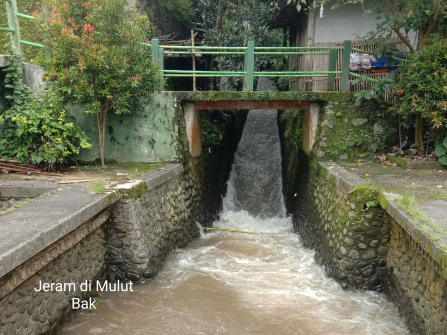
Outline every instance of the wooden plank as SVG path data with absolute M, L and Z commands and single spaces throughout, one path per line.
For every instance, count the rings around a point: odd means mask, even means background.
M 195 109 L 202 110 L 249 110 L 253 109 L 266 110 L 272 109 L 283 110 L 291 109 L 298 110 L 310 110 L 310 101 L 243 101 L 196 101 L 195 104 Z

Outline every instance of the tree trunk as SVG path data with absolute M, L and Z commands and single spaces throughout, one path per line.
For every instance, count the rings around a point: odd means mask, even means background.
M 219 0 L 216 22 L 215 25 L 214 30 L 217 31 L 221 30 L 222 26 L 223 12 L 224 12 L 225 0 Z
M 101 112 L 97 114 L 98 131 L 99 137 L 100 157 L 101 159 L 101 166 L 105 166 L 104 148 L 105 146 L 105 126 L 107 113 L 107 109 L 106 111 L 101 111 Z
M 418 148 L 424 148 L 423 142 L 422 131 L 422 118 L 419 114 L 416 119 L 415 136 L 415 146 Z

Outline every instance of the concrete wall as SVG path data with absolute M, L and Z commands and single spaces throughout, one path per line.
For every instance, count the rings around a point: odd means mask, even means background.
M 359 3 L 346 5 L 333 10 L 331 9 L 331 5 L 329 4 L 324 7 L 323 17 L 320 17 L 320 12 L 316 12 L 314 43 L 320 43 L 337 42 L 347 40 L 352 40 L 356 39 L 356 35 L 365 36 L 368 32 L 376 30 L 376 24 L 383 20 L 384 14 L 377 14 L 374 6 L 369 7 L 374 10 L 373 12 L 365 16 L 362 4 Z M 410 32 L 409 35 L 410 40 L 414 43 L 416 34 L 415 32 Z M 375 19 L 379 16 L 383 17 L 380 21 Z
M 161 183 L 156 179 L 151 179 L 146 182 L 149 188 L 148 192 L 135 199 L 122 199 L 113 211 L 111 220 L 107 223 L 108 245 L 108 256 L 111 263 L 109 277 L 113 280 L 121 280 L 128 279 L 136 282 L 143 281 L 153 277 L 161 268 L 163 263 L 170 251 L 178 247 L 184 247 L 195 237 L 199 235 L 197 224 L 209 222 L 206 217 L 213 218 L 217 213 L 219 206 L 205 206 L 205 196 L 211 196 L 204 186 L 200 162 L 196 160 L 188 164 L 186 170 L 180 165 L 168 165 L 166 169 L 170 178 L 168 182 Z
M 79 285 L 87 280 L 123 280 L 137 282 L 145 281 L 152 277 L 160 270 L 165 259 L 173 249 L 187 245 L 199 233 L 197 224 L 212 225 L 221 209 L 234 152 L 232 144 L 229 149 L 224 147 L 206 151 L 201 157 L 186 164 L 167 164 L 161 169 L 151 171 L 143 175 L 140 180 L 133 180 L 116 187 L 113 194 L 91 194 L 89 186 L 80 184 L 69 186 L 65 189 L 57 188 L 57 184 L 52 184 L 50 190 L 22 208 L 2 216 L 0 222 L 9 229 L 0 230 L 0 238 L 3 242 L 0 247 L 0 334 L 56 334 L 59 328 L 80 311 L 72 309 L 72 298 L 86 299 L 91 296 L 97 296 L 95 290 L 80 292 Z M 39 281 L 46 283 L 75 283 L 77 291 L 63 291 L 37 292 L 33 289 L 39 287 Z M 0 197 L 10 196 L 25 182 L 17 182 L 12 186 L 0 185 Z M 33 194 L 37 191 L 31 187 L 29 191 Z
M 106 160 L 121 162 L 144 162 L 177 161 L 177 104 L 169 91 L 152 95 L 151 100 L 141 100 L 141 110 L 132 115 L 119 115 L 110 112 L 106 122 L 105 153 Z M 81 127 L 90 139 L 90 143 L 94 146 L 90 149 L 82 149 L 77 159 L 86 162 L 94 161 L 100 157 L 99 150 L 98 130 L 97 126 L 96 115 L 85 113 L 83 108 L 78 106 L 70 106 L 67 111 L 76 118 L 75 124 Z

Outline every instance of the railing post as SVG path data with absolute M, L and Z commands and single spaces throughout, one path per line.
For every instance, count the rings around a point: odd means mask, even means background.
M 244 76 L 244 90 L 249 91 L 253 91 L 254 77 L 254 54 L 255 46 L 254 41 L 249 41 L 247 47 L 245 54 L 245 57 L 244 70 L 246 73 Z
M 159 47 L 158 58 L 159 56 L 159 62 L 160 70 L 164 70 L 164 49 Z
M 336 70 L 337 60 L 338 50 L 330 50 L 328 71 L 333 72 L 331 71 L 335 72 Z M 327 79 L 327 91 L 334 91 L 335 89 L 335 80 L 336 74 L 334 73 L 329 73 Z
M 152 64 L 155 65 L 159 65 L 159 39 L 157 39 L 153 38 L 151 41 L 151 45 L 152 49 L 151 51 L 152 59 Z
M 341 85 L 340 90 L 344 92 L 348 92 L 349 74 L 350 59 L 351 49 L 351 41 L 344 41 L 343 45 L 342 66 Z
M 20 28 L 18 19 L 17 14 L 17 5 L 16 0 L 12 0 L 8 2 L 6 2 L 7 14 L 8 18 L 9 28 L 15 30 L 15 32 L 10 32 L 10 37 L 12 50 L 14 55 L 18 55 L 21 56 L 21 47 L 20 42 L 21 38 L 20 33 Z

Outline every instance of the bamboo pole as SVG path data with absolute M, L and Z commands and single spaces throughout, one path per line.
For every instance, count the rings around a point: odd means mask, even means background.
M 192 65 L 193 71 L 196 71 L 196 65 L 195 56 L 196 55 L 192 54 Z M 196 77 L 197 76 L 193 75 L 193 91 L 196 91 Z M 192 47 L 194 47 L 194 32 L 195 31 L 191 30 L 191 39 Z
M 237 233 L 252 234 L 258 234 L 258 233 L 242 231 L 226 229 L 217 228 L 203 227 L 204 230 L 211 230 L 220 231 L 233 232 Z
M 57 184 L 70 184 L 79 183 L 94 182 L 97 180 L 95 179 L 91 180 L 82 180 L 66 181 L 62 181 Z

